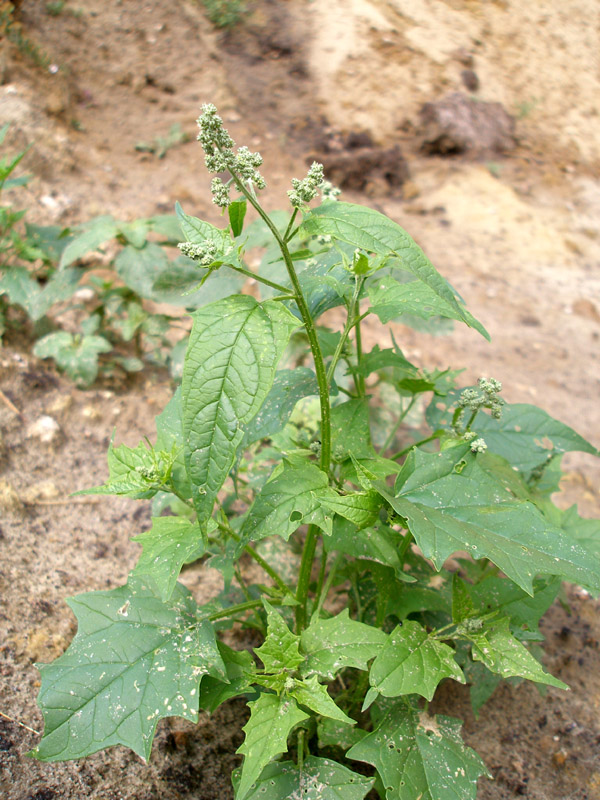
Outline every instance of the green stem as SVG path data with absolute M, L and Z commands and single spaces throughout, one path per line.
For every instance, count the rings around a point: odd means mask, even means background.
M 319 392 L 321 415 L 321 452 L 320 465 L 322 470 L 329 474 L 331 459 L 331 416 L 329 392 L 326 369 L 314 322 L 307 304 L 287 245 L 276 226 L 257 200 L 247 189 L 237 175 L 232 172 L 232 176 L 238 189 L 243 193 L 265 223 L 278 243 L 295 295 L 295 300 L 305 327 L 312 353 Z M 306 537 L 298 580 L 296 596 L 298 603 L 296 610 L 296 624 L 298 633 L 306 626 L 306 611 L 310 579 L 318 535 L 318 528 L 311 524 Z
M 392 429 L 380 451 L 380 454 L 384 454 L 393 441 L 398 429 L 403 421 L 414 405 L 417 399 L 417 395 L 414 395 L 406 409 L 401 412 L 399 417 L 397 421 Z
M 370 312 L 366 312 L 363 316 L 357 316 L 359 311 L 359 300 L 357 295 L 355 302 L 355 307 L 353 310 L 353 316 L 356 317 L 354 325 L 355 331 L 355 339 L 357 362 L 357 367 L 360 367 L 360 364 L 362 356 L 362 339 L 360 321 Z M 357 383 L 357 390 L 360 397 L 364 397 L 366 393 L 365 377 L 359 373 Z
M 251 278 L 268 286 L 282 293 L 289 293 L 289 288 L 263 277 L 258 274 L 244 268 L 228 264 L 228 266 L 235 271 L 247 277 Z
M 356 307 L 358 295 L 362 284 L 362 280 L 357 278 L 353 295 L 349 308 L 344 328 L 335 350 L 327 372 L 327 377 L 328 385 L 330 384 L 339 361 L 345 344 L 352 329 L 357 324 L 356 311 Z
M 285 232 L 283 236 L 283 240 L 286 244 L 292 237 L 291 233 L 293 225 L 297 216 L 298 212 L 298 208 L 294 208 L 294 210 L 291 217 Z
M 306 731 L 303 728 L 298 731 L 297 748 L 297 758 L 298 768 L 301 773 L 303 768 L 304 758 L 304 749 L 305 735 Z
M 250 610 L 264 606 L 262 600 L 253 600 L 226 608 L 214 613 L 207 618 L 212 621 L 213 621 L 235 615 Z M 271 604 L 276 605 L 280 604 L 278 600 L 274 599 L 270 599 Z
M 281 590 L 286 594 L 290 594 L 291 592 L 290 588 L 283 580 L 276 570 L 271 567 L 265 559 L 251 546 L 247 545 L 244 549 L 261 567 L 272 579 Z
M 438 439 L 443 435 L 444 431 L 438 430 L 431 435 L 419 441 L 414 443 L 389 457 L 391 460 L 395 460 L 400 457 L 406 454 L 411 450 L 416 447 L 420 446 L 431 441 Z
M 335 576 L 337 567 L 342 557 L 342 555 L 338 553 L 332 565 L 325 582 L 318 597 L 318 600 L 315 612 L 318 615 L 326 600 Z

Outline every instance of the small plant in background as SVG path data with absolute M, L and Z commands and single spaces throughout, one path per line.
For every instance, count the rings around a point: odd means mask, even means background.
M 181 385 L 156 422 L 156 441 L 108 448 L 108 482 L 88 492 L 154 500 L 153 528 L 134 537 L 143 549 L 125 587 L 82 594 L 68 601 L 80 624 L 67 653 L 41 669 L 40 705 L 45 718 L 45 733 L 33 755 L 47 761 L 79 758 L 119 743 L 148 759 L 158 721 L 174 715 L 196 722 L 199 710 L 211 712 L 230 698 L 245 697 L 250 711 L 233 785 L 237 800 L 282 800 L 293 797 L 360 800 L 372 790 L 387 800 L 475 798 L 478 778 L 489 774 L 481 758 L 461 741 L 461 720 L 429 713 L 428 704 L 444 679 L 470 684 L 472 707 L 477 711 L 503 679 L 516 678 L 565 689 L 539 662 L 539 621 L 566 580 L 600 590 L 600 525 L 551 503 L 561 477 L 560 460 L 565 451 L 599 452 L 569 427 L 532 405 L 503 403 L 498 380 L 482 378 L 476 387 L 456 388 L 457 371 L 421 369 L 408 360 L 392 336 L 390 347 L 364 351 L 360 325 L 368 315 L 382 322 L 447 319 L 462 322 L 487 338 L 487 333 L 406 232 L 378 211 L 336 200 L 317 163 L 289 190 L 291 212 L 268 215 L 257 196 L 264 185 L 260 155 L 235 146 L 213 106 L 205 106 L 199 125 L 215 203 L 228 212 L 228 227 L 219 229 L 178 209 L 186 265 L 161 274 L 163 288 L 184 285 L 191 276 L 207 293 L 224 270 L 256 279 L 261 296 L 233 293 L 197 308 L 185 356 Z M 184 565 L 201 560 L 223 573 L 222 594 L 200 604 L 177 579 Z M 252 650 L 234 648 L 236 629 L 251 627 L 262 643 Z M 245 254 L 257 245 L 267 250 L 257 274 L 246 267 Z M 345 322 L 335 331 L 323 323 L 322 314 L 333 307 L 345 311 Z M 244 573 L 248 561 L 264 574 L 262 582 L 248 583 Z M 386 417 L 379 407 L 392 393 L 395 398 Z M 244 229 L 248 205 L 259 219 Z M 287 350 L 303 363 L 290 370 Z M 220 634 L 231 628 L 227 645 Z
M 216 28 L 230 28 L 236 25 L 241 19 L 246 11 L 246 4 L 241 0 L 202 0 L 210 20 Z
M 148 152 L 154 154 L 161 160 L 170 149 L 186 142 L 189 141 L 189 136 L 182 128 L 180 124 L 177 123 L 170 127 L 169 133 L 165 136 L 156 136 L 152 142 L 140 142 L 136 144 L 135 149 L 141 152 Z

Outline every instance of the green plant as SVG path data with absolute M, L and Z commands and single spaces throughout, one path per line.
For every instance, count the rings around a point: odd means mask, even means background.
M 182 129 L 180 124 L 176 123 L 170 127 L 169 133 L 165 136 L 156 136 L 152 142 L 140 142 L 136 144 L 135 149 L 141 152 L 147 152 L 155 154 L 157 158 L 162 159 L 170 149 L 178 145 L 189 141 L 189 135 Z
M 50 66 L 50 58 L 39 46 L 23 33 L 22 26 L 15 18 L 14 14 L 15 10 L 15 5 L 7 0 L 0 0 L 0 38 L 4 38 L 16 46 L 18 50 L 36 66 L 45 69 Z
M 208 14 L 210 21 L 218 28 L 231 28 L 239 22 L 246 10 L 246 4 L 240 0 L 202 0 Z
M 503 679 L 514 677 L 565 689 L 538 661 L 539 620 L 556 596 L 563 579 L 600 590 L 600 525 L 554 506 L 550 497 L 558 488 L 561 455 L 568 450 L 599 453 L 572 429 L 531 405 L 502 403 L 498 381 L 483 378 L 475 388 L 455 389 L 457 371 L 420 369 L 408 361 L 392 337 L 392 347 L 363 351 L 360 324 L 368 314 L 382 321 L 442 318 L 464 322 L 486 337 L 487 333 L 404 230 L 376 210 L 336 201 L 318 163 L 289 191 L 292 213 L 269 215 L 259 201 L 261 156 L 233 143 L 212 106 L 205 106 L 199 124 L 208 169 L 231 177 L 212 180 L 213 201 L 228 211 L 229 225 L 223 230 L 177 210 L 186 242 L 180 245 L 206 286 L 226 267 L 255 279 L 262 295 L 233 294 L 195 310 L 180 386 L 156 423 L 156 443 L 109 446 L 109 480 L 90 492 L 154 500 L 153 528 L 135 537 L 143 551 L 125 587 L 82 594 L 68 601 L 79 620 L 79 631 L 64 656 L 41 669 L 40 705 L 45 717 L 45 734 L 33 754 L 45 761 L 78 758 L 114 744 L 125 744 L 147 760 L 158 720 L 172 715 L 192 720 L 237 695 L 249 699 L 241 768 L 232 775 L 237 800 L 304 798 L 364 798 L 371 789 L 387 800 L 473 798 L 487 769 L 478 755 L 461 741 L 459 719 L 428 714 L 428 704 L 443 679 L 469 683 L 475 712 Z M 202 605 L 176 580 L 183 566 L 202 559 L 223 572 L 224 591 Z M 237 626 L 253 628 L 262 642 L 253 652 L 223 643 L 220 630 Z M 305 341 L 313 364 L 277 369 Z M 255 245 L 268 248 L 257 274 L 245 265 L 244 254 Z M 335 306 L 347 312 L 340 330 L 329 330 L 320 317 Z M 383 416 L 373 398 L 397 394 L 395 419 Z M 246 560 L 263 570 L 265 582 L 248 585 L 243 574 Z M 254 208 L 259 220 L 243 232 L 247 206 Z M 308 209 L 321 188 L 323 204 Z M 173 516 L 159 515 L 170 505 Z

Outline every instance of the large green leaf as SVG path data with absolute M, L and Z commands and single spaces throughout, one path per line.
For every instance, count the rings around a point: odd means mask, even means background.
M 274 694 L 261 693 L 257 700 L 249 703 L 251 714 L 249 721 L 243 729 L 246 735 L 245 740 L 237 751 L 245 756 L 236 795 L 236 800 L 244 800 L 261 774 L 265 766 L 277 756 L 287 750 L 287 738 L 295 726 L 310 716 L 298 708 L 296 701 L 288 697 L 279 697 Z
M 450 717 L 440 716 L 430 717 L 424 712 L 419 712 L 402 701 L 390 707 L 375 730 L 348 751 L 347 757 L 372 764 L 381 776 L 388 800 L 474 800 L 477 793 L 477 781 L 480 776 L 488 775 L 486 767 L 476 752 L 465 746 L 460 735 L 461 721 Z
M 541 665 L 526 648 L 526 647 L 513 636 L 509 628 L 510 621 L 508 616 L 490 623 L 482 631 L 468 633 L 467 636 L 473 644 L 472 653 L 474 660 L 481 662 L 492 672 L 500 675 L 504 678 L 513 677 L 522 677 L 530 680 L 564 689 L 569 689 L 567 685 L 544 671 Z
M 66 331 L 56 331 L 45 336 L 37 341 L 32 351 L 38 358 L 51 358 L 55 360 L 59 368 L 65 371 L 68 376 L 80 386 L 88 386 L 96 379 L 99 367 L 98 360 L 100 353 L 106 353 L 112 351 L 112 344 L 103 336 L 87 335 L 78 338 Z
M 228 231 L 224 229 L 219 229 L 207 222 L 186 214 L 181 207 L 179 203 L 176 203 L 175 208 L 178 220 L 182 231 L 186 241 L 196 244 L 202 244 L 207 241 L 211 242 L 217 246 L 219 254 L 223 254 L 226 249 L 232 245 L 232 242 Z
M 287 540 L 300 525 L 311 523 L 318 525 L 326 534 L 331 533 L 333 512 L 323 507 L 322 500 L 328 498 L 335 500 L 336 492 L 329 487 L 326 473 L 310 462 L 285 459 L 275 470 L 256 498 L 241 529 L 242 541 L 258 541 L 268 536 L 277 535 Z
M 455 303 L 449 302 L 426 284 L 419 280 L 406 283 L 400 283 L 388 277 L 369 289 L 369 296 L 371 303 L 371 311 L 378 316 L 381 322 L 386 324 L 393 320 L 398 320 L 405 314 L 412 314 L 425 319 L 439 316 L 462 321 L 464 311 Z
M 371 443 L 371 438 L 369 422 L 369 409 L 367 401 L 363 398 L 355 398 L 335 406 L 331 409 L 331 428 L 332 450 L 333 456 L 336 461 L 341 461 L 351 455 L 357 459 L 374 458 L 376 454 Z
M 471 426 L 473 430 L 483 437 L 490 451 L 504 457 L 510 464 L 526 474 L 543 464 L 559 454 L 570 451 L 580 451 L 599 456 L 600 452 L 571 428 L 565 424 L 553 418 L 540 408 L 529 404 L 506 404 L 502 409 L 501 419 L 495 419 L 483 411 L 478 412 Z M 427 410 L 427 419 L 432 428 L 451 427 L 453 412 L 452 407 L 456 404 L 461 392 L 454 389 L 443 398 L 435 398 Z
M 38 702 L 45 718 L 45 733 L 33 755 L 44 761 L 76 759 L 116 744 L 126 745 L 147 760 L 158 721 L 166 716 L 180 716 L 196 722 L 200 679 L 205 675 L 226 679 L 225 670 L 210 620 L 199 618 L 199 610 L 188 591 L 180 585 L 169 603 L 165 604 L 139 583 L 133 582 L 113 590 L 87 593 L 70 599 L 69 604 L 78 618 L 79 629 L 67 652 L 51 664 L 40 666 L 42 681 Z
M 246 800 L 292 800 L 296 798 L 303 800 L 362 800 L 373 785 L 373 779 L 363 776 L 332 760 L 310 756 L 304 761 L 302 771 L 291 761 L 272 763 L 265 768 L 246 796 Z M 233 775 L 234 787 L 239 782 L 239 770 Z M 241 800 L 239 789 L 235 792 L 237 800 Z
M 211 513 L 216 496 L 234 463 L 237 450 L 244 436 L 243 426 L 249 423 L 261 407 L 273 383 L 276 367 L 292 331 L 299 323 L 280 303 L 269 301 L 260 304 L 251 296 L 239 295 L 209 304 L 193 314 L 193 327 L 184 364 L 182 388 L 185 459 L 188 475 L 196 490 L 194 500 L 200 524 L 204 524 Z
M 462 683 L 466 682 L 464 676 L 454 657 L 454 650 L 428 633 L 419 623 L 406 619 L 403 624 L 390 633 L 385 645 L 372 664 L 369 675 L 370 685 L 379 693 L 389 697 L 415 693 L 431 700 L 440 681 L 448 677 Z
M 318 386 L 315 374 L 312 370 L 306 367 L 298 367 L 293 370 L 278 370 L 271 389 L 258 413 L 247 426 L 242 444 L 245 447 L 261 439 L 270 437 L 282 430 L 292 413 L 297 402 L 304 397 L 318 394 Z
M 302 225 L 302 235 L 329 235 L 340 241 L 346 242 L 355 247 L 383 256 L 394 255 L 399 258 L 403 269 L 412 273 L 439 297 L 455 309 L 458 318 L 489 339 L 486 330 L 465 308 L 445 279 L 440 275 L 420 248 L 404 229 L 379 212 L 354 204 L 331 201 L 312 210 L 305 218 Z
M 254 677 L 255 664 L 250 652 L 246 650 L 236 651 L 218 640 L 217 645 L 225 665 L 226 677 L 223 681 L 206 674 L 202 681 L 200 687 L 200 695 L 199 704 L 200 708 L 210 713 L 214 712 L 223 702 L 246 692 L 250 686 Z
M 204 554 L 206 547 L 206 539 L 198 524 L 182 517 L 169 516 L 152 518 L 152 528 L 133 537 L 135 541 L 142 545 L 143 551 L 132 574 L 140 579 L 149 579 L 157 589 L 161 599 L 166 602 L 174 590 L 183 564 L 199 558 Z
M 302 670 L 305 675 L 316 674 L 332 679 L 342 668 L 351 667 L 366 670 L 369 661 L 377 656 L 388 640 L 387 634 L 375 627 L 350 619 L 348 608 L 336 616 L 328 619 L 313 619 L 301 635 L 301 648 L 308 658 Z
M 484 467 L 488 463 L 495 466 L 496 458 L 490 461 L 472 454 L 468 445 L 457 445 L 435 455 L 416 450 L 411 451 L 398 478 L 394 495 L 383 485 L 377 485 L 378 490 L 400 516 L 405 519 L 425 557 L 431 558 L 438 569 L 453 552 L 467 550 L 474 559 L 487 557 L 526 592 L 533 594 L 533 579 L 537 574 L 559 575 L 568 580 L 590 586 L 600 586 L 600 567 L 586 551 L 565 537 L 563 531 L 549 523 L 532 503 L 517 499 L 502 472 L 487 471 Z
M 164 273 L 170 266 L 169 260 L 163 248 L 154 242 L 147 242 L 141 249 L 131 245 L 127 245 L 120 251 L 115 260 L 115 270 L 129 288 L 142 297 L 154 300 L 163 299 L 153 291 L 154 284 L 158 277 Z
M 344 495 L 322 498 L 321 503 L 329 510 L 354 523 L 359 531 L 377 522 L 379 511 L 382 505 L 380 495 L 374 491 L 366 492 L 352 492 Z
M 567 534 L 584 547 L 598 559 L 600 559 L 600 520 L 594 519 L 583 518 L 579 516 L 576 504 L 562 512 L 560 526 Z
M 116 237 L 119 231 L 118 224 L 112 216 L 106 215 L 97 217 L 77 227 L 74 231 L 75 236 L 63 250 L 59 266 L 61 270 L 70 265 L 88 253 L 97 250 L 99 246 Z
M 152 286 L 152 295 L 155 300 L 178 306 L 184 306 L 189 309 L 196 309 L 215 301 L 239 292 L 244 282 L 245 278 L 233 270 L 223 266 L 211 276 L 210 281 L 202 283 L 203 278 L 207 276 L 207 270 L 199 267 L 187 257 L 182 256 L 168 263 L 164 270 L 156 277 Z

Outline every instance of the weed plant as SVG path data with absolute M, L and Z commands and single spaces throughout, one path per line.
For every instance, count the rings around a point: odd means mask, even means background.
M 182 253 L 193 262 L 200 293 L 225 269 L 257 280 L 260 297 L 234 293 L 197 308 L 184 362 L 181 385 L 156 421 L 156 442 L 108 448 L 108 482 L 87 492 L 154 500 L 152 528 L 134 537 L 143 550 L 125 585 L 108 591 L 91 591 L 68 600 L 80 627 L 66 654 L 41 669 L 40 701 L 46 731 L 33 755 L 47 761 L 79 758 L 120 743 L 148 760 L 158 721 L 175 715 L 191 721 L 236 696 L 248 700 L 241 768 L 232 775 L 236 800 L 360 800 L 372 791 L 387 800 L 475 798 L 478 780 L 489 772 L 477 753 L 462 742 L 460 719 L 429 713 L 428 706 L 442 680 L 469 684 L 475 713 L 503 680 L 520 680 L 565 689 L 541 664 L 539 620 L 554 600 L 564 580 L 600 590 L 600 525 L 554 505 L 564 451 L 599 452 L 569 427 L 532 405 L 503 403 L 499 381 L 483 377 L 475 387 L 456 388 L 458 370 L 425 370 L 410 362 L 392 335 L 390 347 L 362 348 L 362 320 L 428 323 L 438 318 L 465 323 L 487 339 L 486 331 L 402 227 L 373 209 L 339 201 L 315 162 L 303 179 L 292 180 L 289 214 L 268 214 L 260 201 L 262 157 L 234 144 L 213 106 L 205 106 L 198 124 L 215 203 L 228 213 L 228 225 L 221 229 L 176 209 L 183 234 Z M 197 599 L 177 579 L 184 566 L 200 561 L 222 572 L 224 590 L 213 599 Z M 251 628 L 261 644 L 253 649 L 234 648 L 236 629 Z M 253 274 L 243 258 L 256 245 L 266 249 L 260 270 Z M 327 327 L 321 315 L 336 307 L 345 317 L 338 329 Z M 287 354 L 303 349 L 311 363 L 285 369 Z M 250 584 L 245 578 L 250 561 L 263 577 Z M 249 207 L 259 220 L 244 228 Z M 381 398 L 396 396 L 384 415 Z

